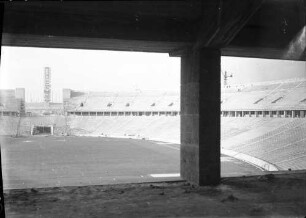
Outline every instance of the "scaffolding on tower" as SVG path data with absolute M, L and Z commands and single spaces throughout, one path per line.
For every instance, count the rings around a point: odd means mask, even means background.
M 229 87 L 228 82 L 228 78 L 234 77 L 233 76 L 233 74 L 230 74 L 226 71 L 225 71 L 221 74 L 223 74 L 224 80 L 224 88 L 228 88 Z
M 49 67 L 45 67 L 44 72 L 44 102 L 48 104 L 51 102 L 51 68 Z

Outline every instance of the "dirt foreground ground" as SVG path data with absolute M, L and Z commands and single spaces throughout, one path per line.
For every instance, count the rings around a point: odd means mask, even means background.
M 195 217 L 247 217 L 251 216 L 268 217 L 306 217 L 306 171 L 297 173 L 255 176 L 250 177 L 224 178 L 219 186 L 213 187 L 197 187 L 183 181 L 173 182 L 129 184 L 94 186 L 72 187 L 61 187 L 34 189 L 10 190 L 5 191 L 6 217 L 83 217 Z

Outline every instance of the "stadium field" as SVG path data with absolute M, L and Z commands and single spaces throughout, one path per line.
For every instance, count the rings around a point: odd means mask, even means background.
M 142 140 L 99 137 L 78 137 L 33 136 L 20 138 L 6 137 L 1 137 L 1 143 L 2 165 L 4 189 L 34 188 L 45 187 L 73 186 L 144 182 L 175 180 L 179 180 L 179 157 L 180 153 L 178 144 Z M 221 173 L 223 177 L 231 176 L 252 175 L 262 172 L 261 170 L 253 166 L 246 163 L 230 157 L 221 155 Z

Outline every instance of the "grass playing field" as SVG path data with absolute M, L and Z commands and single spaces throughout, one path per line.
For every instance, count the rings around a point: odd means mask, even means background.
M 2 164 L 4 189 L 17 189 L 21 188 L 92 185 L 155 181 L 172 180 L 178 180 L 180 153 L 178 144 L 166 143 L 142 140 L 127 139 L 84 137 L 65 137 L 43 136 L 36 136 L 34 137 L 24 137 L 20 138 L 2 137 L 1 142 Z M 221 170 L 222 176 L 235 176 L 248 175 L 260 173 L 260 170 L 253 166 L 230 157 L 225 156 L 221 156 Z

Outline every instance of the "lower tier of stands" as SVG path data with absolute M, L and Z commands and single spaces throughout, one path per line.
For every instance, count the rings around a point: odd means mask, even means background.
M 294 170 L 299 169 L 306 169 L 306 119 L 294 119 L 266 118 L 233 118 L 230 117 L 222 119 L 221 127 L 222 125 L 222 137 L 221 146 L 226 149 L 246 154 L 266 161 L 273 164 L 281 170 L 286 170 L 290 169 Z
M 302 118 L 290 118 L 286 119 L 266 117 L 221 117 L 221 147 L 225 149 L 249 155 L 273 164 L 281 170 L 289 170 L 306 169 L 306 119 Z M 180 116 L 174 116 L 96 116 L 56 116 L 34 117 L 5 117 L 0 117 L 0 135 L 30 135 L 32 125 L 45 126 L 54 126 L 54 135 L 64 135 L 62 134 L 75 135 L 109 136 L 116 137 L 132 137 L 150 139 L 157 139 L 165 141 L 180 142 Z

